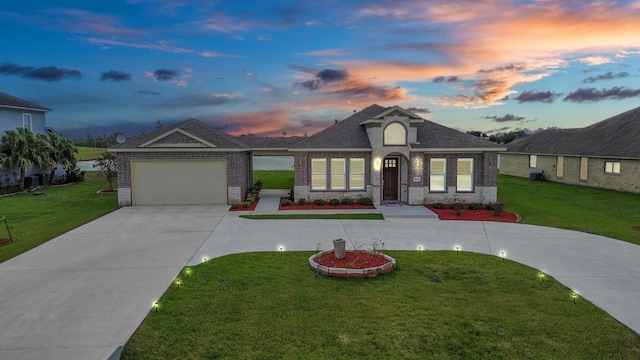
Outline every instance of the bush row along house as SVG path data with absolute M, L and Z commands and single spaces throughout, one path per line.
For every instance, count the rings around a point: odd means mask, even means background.
M 372 105 L 309 137 L 234 137 L 194 119 L 190 119 L 180 123 L 111 147 L 109 151 L 116 153 L 118 158 L 118 200 L 120 206 L 167 204 L 228 204 L 241 202 L 253 182 L 252 156 L 265 155 L 293 155 L 295 176 L 294 181 L 294 198 L 307 200 L 352 197 L 370 197 L 375 205 L 390 201 L 398 201 L 415 205 L 457 199 L 473 202 L 487 203 L 497 201 L 497 153 L 506 149 L 482 139 L 426 120 L 398 106 L 386 107 Z
M 544 180 L 636 193 L 640 193 L 640 108 L 635 108 L 584 128 L 572 129 L 549 129 L 515 141 L 507 145 L 507 152 L 500 155 L 500 173 L 520 177 L 537 177 L 532 174 L 542 174 Z

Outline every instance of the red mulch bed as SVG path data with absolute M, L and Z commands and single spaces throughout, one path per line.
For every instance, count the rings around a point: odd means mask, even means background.
M 321 265 L 333 268 L 365 269 L 384 265 L 390 261 L 381 254 L 376 254 L 364 251 L 346 251 L 344 259 L 336 259 L 334 252 L 330 252 L 318 257 L 314 258 L 314 261 Z
M 116 193 L 119 191 L 116 189 L 102 189 L 104 190 L 100 190 L 96 193 L 101 194 L 105 194 Z
M 495 216 L 493 210 L 481 209 L 476 210 L 466 209 L 462 210 L 461 215 L 457 215 L 454 209 L 446 208 L 448 209 L 437 209 L 430 206 L 425 206 L 430 210 L 437 214 L 440 220 L 455 220 L 478 221 L 510 222 L 519 222 L 519 218 L 517 214 L 506 211 L 502 211 L 499 216 Z
M 256 200 L 251 206 L 247 207 L 243 207 L 243 206 L 241 203 L 238 208 L 230 208 L 229 211 L 251 211 L 255 210 L 256 207 L 260 199 L 261 198 L 257 198 Z
M 640 232 L 640 225 L 632 227 L 632 229 L 637 230 L 639 230 Z
M 5 238 L 0 238 L 0 246 L 9 244 L 11 243 L 11 239 Z
M 349 209 L 353 210 L 362 209 L 375 209 L 375 206 L 371 205 L 361 205 L 356 203 L 351 205 L 340 204 L 336 205 L 332 205 L 327 202 L 322 206 L 316 205 L 312 202 L 308 202 L 303 205 L 300 205 L 294 202 L 287 206 L 282 206 L 282 200 L 289 199 L 285 197 L 280 198 L 279 210 L 321 210 L 344 209 Z

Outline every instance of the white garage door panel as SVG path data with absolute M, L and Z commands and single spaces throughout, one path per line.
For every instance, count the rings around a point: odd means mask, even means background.
M 182 160 L 168 161 L 134 160 L 131 164 L 131 173 L 133 205 L 170 205 L 227 204 L 226 164 L 225 160 Z

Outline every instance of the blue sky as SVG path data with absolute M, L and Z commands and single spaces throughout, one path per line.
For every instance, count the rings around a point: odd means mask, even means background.
M 583 127 L 640 105 L 640 1 L 390 1 L 232 1 L 180 0 L 47 1 L 26 0 L 3 3 L 0 9 L 0 38 L 4 48 L 0 54 L 0 90 L 53 109 L 47 116 L 48 125 L 68 136 L 79 137 L 122 132 L 130 136 L 154 129 L 158 120 L 167 125 L 193 117 L 236 135 L 251 133 L 258 135 L 309 135 L 373 103 L 385 106 L 400 105 L 427 119 L 459 130 L 504 131 L 523 129 Z

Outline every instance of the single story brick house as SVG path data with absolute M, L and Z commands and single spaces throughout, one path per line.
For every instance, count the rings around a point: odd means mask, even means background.
M 513 176 L 526 177 L 542 173 L 544 180 L 636 193 L 640 193 L 640 107 L 617 115 L 584 128 L 570 129 L 549 129 L 515 141 L 507 145 L 507 152 L 500 154 L 500 173 Z
M 295 198 L 308 200 L 368 196 L 377 205 L 389 201 L 399 201 L 414 205 L 457 199 L 473 202 L 487 203 L 496 201 L 498 152 L 506 150 L 485 140 L 426 120 L 398 106 L 386 107 L 372 105 L 311 136 L 294 138 L 234 137 L 192 119 L 109 148 L 118 155 L 119 205 L 222 203 L 241 202 L 252 182 L 252 156 L 267 155 L 293 155 L 295 176 L 294 185 Z M 206 197 L 213 192 L 217 193 L 216 197 Z

